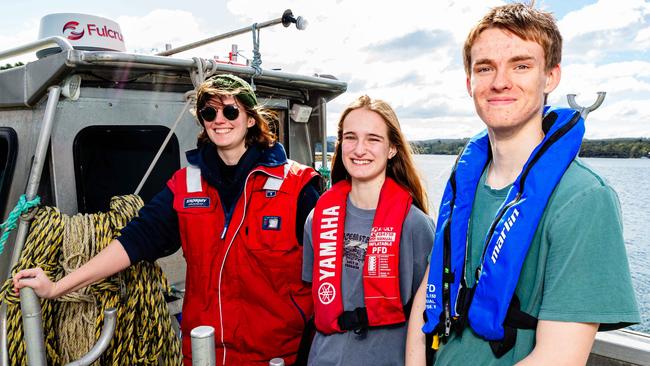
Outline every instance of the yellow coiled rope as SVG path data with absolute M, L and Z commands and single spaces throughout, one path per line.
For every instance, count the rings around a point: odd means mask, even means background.
M 99 360 L 100 365 L 182 365 L 180 341 L 173 331 L 164 295 L 170 291 L 168 282 L 159 266 L 146 262 L 140 262 L 115 275 L 81 290 L 58 299 L 41 301 L 48 365 L 60 365 L 77 359 L 87 352 L 99 335 L 103 321 L 103 310 L 112 306 L 118 309 L 116 329 L 110 345 Z M 143 203 L 138 196 L 132 195 L 112 198 L 109 212 L 89 215 L 80 214 L 68 218 L 53 207 L 42 207 L 37 211 L 19 263 L 12 270 L 12 274 L 24 268 L 39 266 L 52 278 L 58 279 L 77 268 L 104 248 L 135 215 Z M 13 293 L 11 281 L 6 281 L 0 293 L 8 308 L 8 351 L 11 365 L 26 365 L 19 300 Z

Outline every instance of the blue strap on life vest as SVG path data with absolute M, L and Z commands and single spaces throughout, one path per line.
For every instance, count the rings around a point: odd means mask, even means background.
M 431 255 L 426 300 L 426 322 L 422 331 L 442 336 L 443 342 L 454 326 L 467 323 L 479 335 L 487 341 L 498 341 L 504 339 L 504 323 L 529 247 L 549 198 L 568 167 L 578 154 L 584 133 L 584 121 L 576 110 L 568 109 L 553 109 L 545 107 L 543 125 L 545 137 L 532 153 L 509 191 L 492 224 L 485 240 L 486 244 L 480 266 L 476 272 L 477 278 L 469 284 L 474 286 L 473 296 L 461 300 L 466 304 L 458 304 L 459 294 L 469 287 L 464 278 L 468 229 L 476 188 L 491 155 L 488 136 L 486 130 L 472 138 L 459 157 L 449 179 L 441 202 L 435 240 Z

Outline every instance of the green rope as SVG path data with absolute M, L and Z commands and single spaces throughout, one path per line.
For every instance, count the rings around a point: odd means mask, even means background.
M 18 219 L 21 215 L 27 212 L 32 208 L 38 206 L 40 203 L 40 197 L 36 196 L 33 200 L 27 201 L 25 193 L 20 197 L 16 205 L 9 215 L 8 219 L 4 223 L 0 224 L 0 228 L 4 231 L 0 239 L 0 255 L 4 250 L 4 246 L 12 230 L 16 228 Z
M 326 184 L 326 189 L 328 189 L 331 187 L 330 170 L 327 166 L 321 166 L 318 170 L 318 171 L 322 177 Z

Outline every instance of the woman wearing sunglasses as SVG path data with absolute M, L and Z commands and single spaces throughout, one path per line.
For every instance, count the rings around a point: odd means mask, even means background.
M 322 196 L 305 224 L 303 279 L 312 283 L 316 332 L 309 356 L 309 365 L 403 365 L 406 333 L 411 301 L 426 270 L 426 255 L 431 249 L 434 232 L 432 219 L 427 216 L 427 197 L 412 158 L 411 148 L 400 129 L 398 119 L 391 107 L 382 101 L 363 96 L 354 101 L 343 113 L 338 124 L 338 140 L 332 166 L 332 188 Z
M 108 247 L 76 271 L 53 284 L 40 269 L 23 270 L 14 277 L 14 288 L 33 287 L 40 297 L 51 298 L 58 297 L 111 275 L 141 260 L 152 261 L 173 253 L 182 246 L 187 265 L 186 285 L 181 326 L 185 365 L 191 365 L 190 331 L 196 326 L 207 325 L 214 327 L 217 361 L 229 365 L 267 365 L 270 359 L 281 356 L 288 365 L 298 361 L 297 356 L 304 329 L 312 314 L 311 291 L 309 285 L 301 280 L 303 224 L 318 198 L 317 186 L 318 178 L 313 169 L 288 160 L 284 150 L 269 130 L 268 124 L 274 116 L 260 105 L 250 85 L 234 75 L 219 75 L 206 80 L 197 91 L 197 118 L 203 129 L 198 137 L 198 148 L 187 153 L 188 167 L 177 171 L 167 183 L 167 187 L 154 198 Z

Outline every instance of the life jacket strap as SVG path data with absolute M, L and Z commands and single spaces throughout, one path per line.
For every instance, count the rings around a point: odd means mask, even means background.
M 359 307 L 351 311 L 345 311 L 338 317 L 338 324 L 341 330 L 348 331 L 352 330 L 357 333 L 361 333 L 365 331 L 370 327 L 366 307 Z M 403 310 L 407 322 L 409 318 L 413 299 L 411 299 L 407 304 L 403 306 Z M 398 326 L 404 323 L 390 325 L 384 327 Z
M 465 328 L 469 326 L 469 309 L 471 305 L 475 292 L 476 286 L 472 287 L 467 287 L 464 280 L 462 280 L 463 284 L 461 286 L 457 300 L 456 305 L 458 312 L 460 316 L 453 324 L 453 328 L 455 329 L 457 336 L 461 335 Z
M 368 328 L 368 320 L 367 309 L 364 307 L 359 307 L 354 310 L 350 311 L 345 311 L 339 316 L 338 321 L 339 326 L 341 330 L 347 331 L 352 330 L 356 331 L 366 329 Z
M 520 308 L 520 299 L 514 294 L 504 321 L 504 338 L 500 341 L 490 341 L 490 346 L 494 355 L 497 359 L 501 357 L 514 347 L 516 341 L 517 329 L 536 329 L 538 319 L 524 312 Z
M 438 333 L 435 329 L 434 331 L 429 333 L 425 333 L 425 349 L 426 365 L 433 365 L 437 348 L 434 348 L 433 341 L 434 343 L 434 336 L 438 335 Z M 428 319 L 427 312 L 424 310 L 423 315 L 424 322 L 427 323 Z M 442 321 L 439 325 L 444 323 Z

